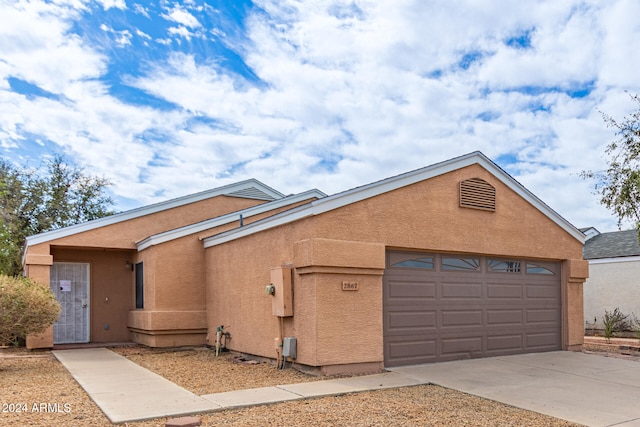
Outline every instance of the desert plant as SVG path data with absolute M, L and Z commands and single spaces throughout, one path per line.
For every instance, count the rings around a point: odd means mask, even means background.
M 60 306 L 54 295 L 48 287 L 35 282 L 29 278 L 15 277 L 0 275 L 0 344 L 16 343 L 18 339 L 30 334 L 43 332 L 46 328 L 56 322 L 60 312 Z
M 614 332 L 629 330 L 630 328 L 629 322 L 627 321 L 628 315 L 624 315 L 619 309 L 620 308 L 615 308 L 613 312 L 611 312 L 605 309 L 605 313 L 603 317 L 604 331 L 604 337 L 609 340 L 613 335 Z
M 640 339 L 640 319 L 634 314 L 636 313 L 632 313 L 632 318 L 630 322 L 631 329 L 632 329 L 639 341 Z

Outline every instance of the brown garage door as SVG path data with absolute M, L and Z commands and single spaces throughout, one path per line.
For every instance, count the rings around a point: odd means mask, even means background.
M 384 283 L 384 354 L 386 367 L 460 359 L 557 350 L 561 349 L 561 313 L 560 264 L 519 259 L 507 259 L 468 255 L 426 254 L 411 252 L 388 252 Z

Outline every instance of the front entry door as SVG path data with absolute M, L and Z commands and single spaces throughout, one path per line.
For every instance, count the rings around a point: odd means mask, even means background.
M 54 325 L 54 344 L 71 343 L 84 343 L 89 342 L 89 288 L 89 263 L 82 263 L 54 262 L 51 268 L 50 281 L 50 287 L 60 304 L 61 312 L 58 320 Z

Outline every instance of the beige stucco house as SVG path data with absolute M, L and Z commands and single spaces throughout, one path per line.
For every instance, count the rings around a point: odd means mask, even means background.
M 26 274 L 52 287 L 63 304 L 63 316 L 50 332 L 27 339 L 30 347 L 50 347 L 56 343 L 132 341 L 151 346 L 212 345 L 220 325 L 232 335 L 226 347 L 243 353 L 275 359 L 281 354 L 283 337 L 295 337 L 295 363 L 328 373 L 376 371 L 384 367 L 474 357 L 581 348 L 584 322 L 582 285 L 588 274 L 588 263 L 581 258 L 584 235 L 478 151 L 473 153 L 331 196 L 315 190 L 286 197 L 255 179 L 28 238 L 24 261 Z

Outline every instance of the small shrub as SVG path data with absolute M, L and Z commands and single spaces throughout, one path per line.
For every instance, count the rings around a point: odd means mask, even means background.
M 60 306 L 54 295 L 49 288 L 26 278 L 0 275 L 0 344 L 16 343 L 20 337 L 24 337 L 28 334 L 40 333 L 57 321 L 60 311 Z
M 613 312 L 611 312 L 605 309 L 605 313 L 603 318 L 604 330 L 604 337 L 609 340 L 613 335 L 614 332 L 625 331 L 631 329 L 628 320 L 627 322 L 628 315 L 625 315 L 620 312 L 619 308 L 615 308 Z
M 630 322 L 631 329 L 632 329 L 639 341 L 640 339 L 640 320 L 633 312 L 632 314 L 632 318 Z

